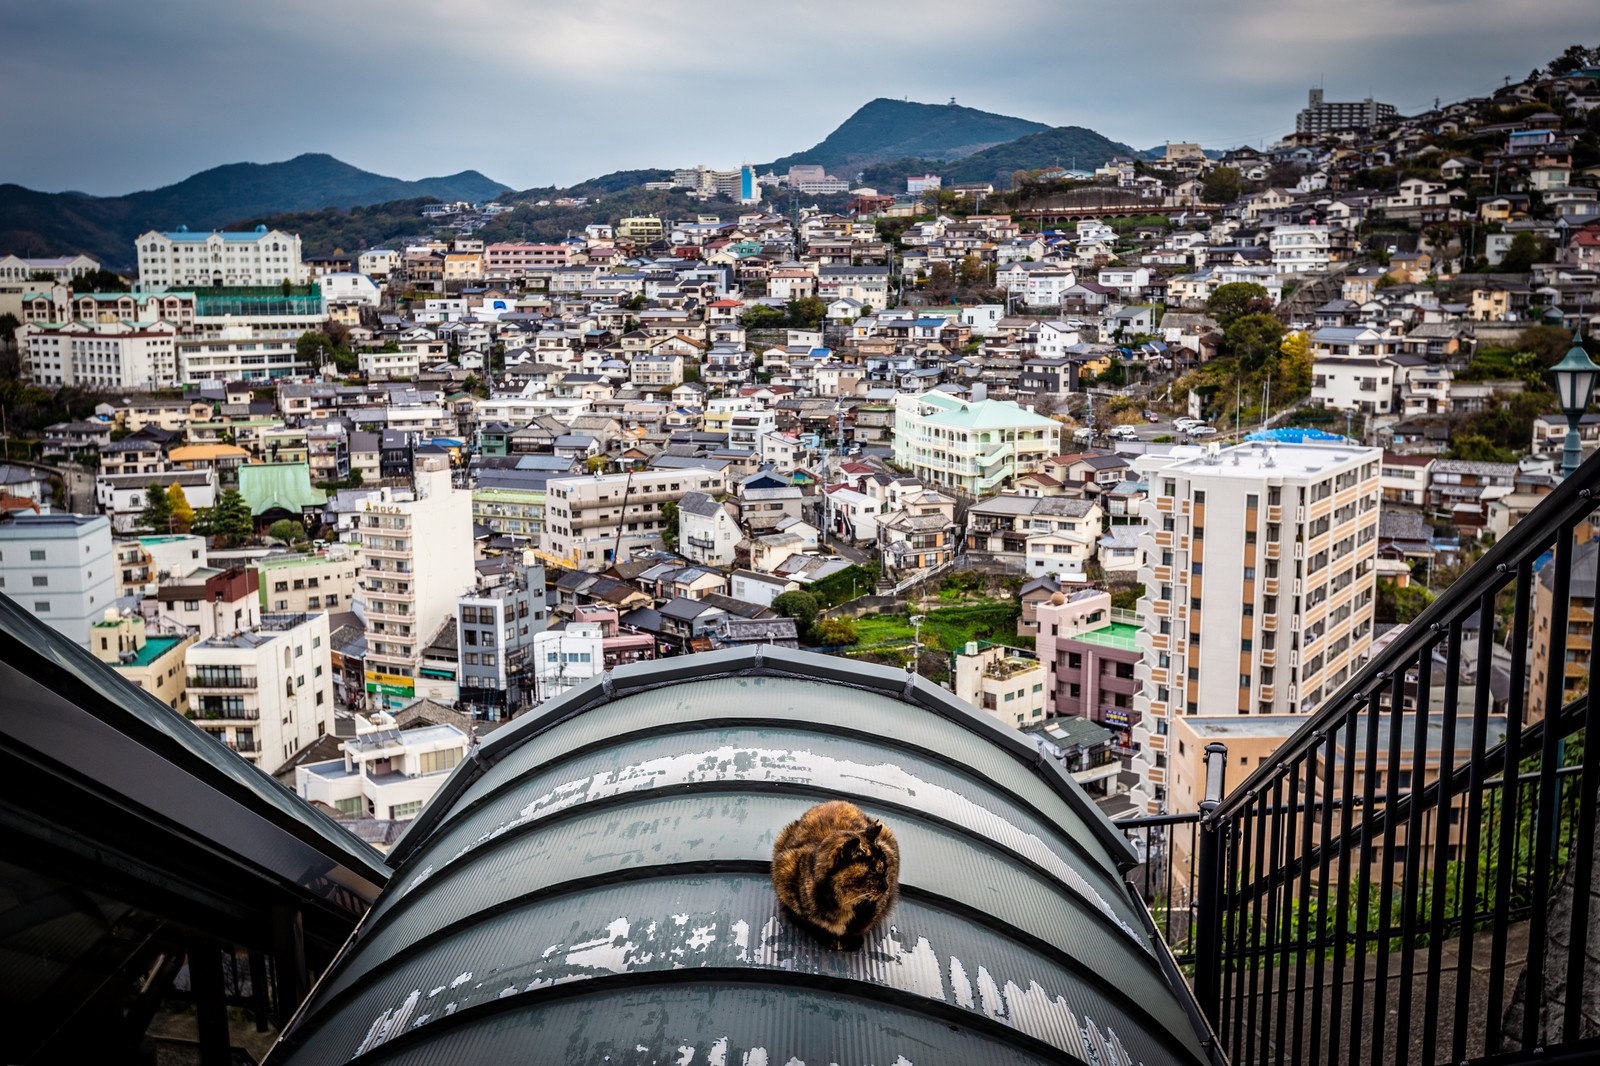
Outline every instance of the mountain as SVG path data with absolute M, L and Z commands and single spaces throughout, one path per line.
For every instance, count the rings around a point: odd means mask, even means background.
M 912 157 L 950 161 L 1049 128 L 1044 124 L 955 105 L 935 105 L 879 98 L 865 104 L 814 148 L 778 159 L 759 170 L 771 169 L 781 172 L 796 164 L 819 164 L 844 180 L 852 180 L 856 172 L 871 164 Z
M 1057 165 L 1068 168 L 1093 169 L 1117 155 L 1134 156 L 1139 153 L 1127 145 L 1112 141 L 1093 130 L 1076 126 L 1047 129 L 974 153 L 946 166 L 942 172 L 946 183 L 992 181 L 998 186 L 1009 187 L 1012 173 L 1018 170 L 1032 170 Z
M 187 225 L 195 231 L 216 228 L 244 217 L 370 205 L 423 197 L 477 201 L 493 198 L 510 189 L 473 170 L 410 182 L 365 171 L 327 155 L 307 153 L 285 162 L 266 164 L 240 163 L 211 168 L 170 186 L 113 197 L 93 197 L 78 193 L 46 194 L 15 185 L 0 185 L 0 250 L 20 255 L 89 254 L 111 268 L 128 268 L 134 263 L 133 240 L 143 231 Z

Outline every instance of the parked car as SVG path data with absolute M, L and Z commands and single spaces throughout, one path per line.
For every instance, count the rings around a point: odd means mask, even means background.
M 1108 432 L 1108 436 L 1114 439 L 1121 440 L 1132 440 L 1137 439 L 1137 431 L 1135 427 L 1131 425 L 1119 425 L 1111 427 Z
M 1214 427 L 1207 425 L 1201 424 L 1189 427 L 1186 431 L 1191 438 L 1198 437 L 1205 437 L 1214 435 L 1218 432 Z
M 1189 417 L 1182 417 L 1174 420 L 1173 424 L 1176 429 L 1186 431 L 1192 427 L 1204 424 L 1203 420 Z

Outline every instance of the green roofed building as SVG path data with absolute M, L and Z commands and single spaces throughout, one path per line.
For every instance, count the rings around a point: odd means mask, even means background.
M 285 463 L 246 464 L 239 468 L 239 490 L 258 526 L 264 526 L 285 518 L 300 522 L 308 512 L 319 511 L 327 504 L 326 493 L 312 485 L 308 463 Z
M 894 429 L 895 462 L 926 483 L 978 496 L 1011 485 L 1017 476 L 1044 469 L 1046 462 L 1060 451 L 1060 424 L 1015 403 L 984 398 L 981 384 L 972 399 L 937 391 L 897 396 Z

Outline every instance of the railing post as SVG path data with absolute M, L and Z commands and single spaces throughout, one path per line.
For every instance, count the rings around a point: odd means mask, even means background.
M 1201 818 L 1198 835 L 1198 863 L 1195 908 L 1195 996 L 1210 1023 L 1216 1026 L 1220 1015 L 1220 971 L 1224 884 L 1222 855 L 1223 827 L 1210 817 L 1220 804 L 1225 792 L 1227 747 L 1219 742 L 1212 742 L 1205 747 L 1206 771 L 1204 798 L 1200 804 Z

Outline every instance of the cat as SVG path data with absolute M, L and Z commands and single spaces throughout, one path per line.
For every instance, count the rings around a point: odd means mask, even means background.
M 893 832 L 879 820 L 870 818 L 854 805 L 844 801 L 831 801 L 811 808 L 779 833 L 774 847 L 772 878 L 777 897 L 789 917 L 824 945 L 837 950 L 857 951 L 864 945 L 864 935 L 885 919 L 898 899 L 899 849 Z

